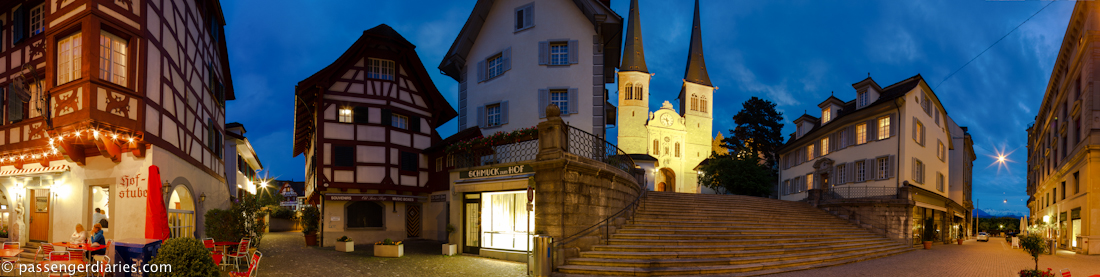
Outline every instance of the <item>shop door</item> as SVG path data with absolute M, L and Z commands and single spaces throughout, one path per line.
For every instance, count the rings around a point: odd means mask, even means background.
M 480 220 L 481 216 L 480 199 L 467 199 L 464 205 L 464 237 L 463 252 L 465 253 L 478 254 L 480 249 Z
M 421 206 L 418 204 L 408 203 L 406 206 L 406 223 L 407 237 L 420 237 L 422 220 L 421 219 Z
M 50 193 L 48 189 L 36 189 L 29 191 L 30 206 L 29 240 L 34 241 L 48 241 L 49 226 L 50 198 Z

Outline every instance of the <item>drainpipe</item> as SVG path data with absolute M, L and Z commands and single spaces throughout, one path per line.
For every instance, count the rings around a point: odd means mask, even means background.
M 897 155 L 899 159 L 895 160 L 896 166 L 895 165 L 896 171 L 901 169 L 900 165 L 901 151 L 901 142 L 902 140 L 899 136 L 897 139 Z M 904 100 L 904 97 L 899 100 L 897 99 L 894 101 L 896 109 L 899 126 L 903 119 L 900 111 L 900 106 L 899 102 Z M 895 172 L 896 190 L 900 191 L 901 180 L 899 172 Z M 894 133 L 901 134 L 900 129 Z M 891 126 L 894 127 L 900 127 L 898 126 Z

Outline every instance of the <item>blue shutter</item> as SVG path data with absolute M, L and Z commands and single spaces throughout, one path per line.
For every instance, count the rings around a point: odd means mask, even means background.
M 548 41 L 542 41 L 538 42 L 538 64 L 541 65 L 547 65 L 548 63 L 549 45 Z
M 578 41 L 576 40 L 569 40 L 567 46 L 569 63 L 574 64 L 578 63 Z
M 502 57 L 503 71 L 507 71 L 511 69 L 511 47 L 509 47 L 502 52 Z
M 500 104 L 501 114 L 501 118 L 500 123 L 502 124 L 506 124 L 508 123 L 509 111 L 508 101 L 502 101 Z
M 480 128 L 485 128 L 485 116 L 486 118 L 485 111 L 485 106 L 482 105 L 477 107 L 477 123 Z
M 524 9 L 525 23 L 524 21 L 525 25 L 524 27 L 529 27 L 534 25 L 533 20 L 534 22 L 534 14 L 533 10 L 534 6 L 533 4 Z
M 482 60 L 478 62 L 476 66 L 478 82 L 482 82 L 486 80 L 486 60 Z
M 546 108 L 549 104 L 549 89 L 538 89 L 538 100 L 539 118 L 546 118 Z
M 568 91 L 568 103 L 569 109 L 568 113 L 570 114 L 574 114 L 578 113 L 578 103 L 577 99 L 579 98 L 578 95 L 577 88 L 570 88 Z

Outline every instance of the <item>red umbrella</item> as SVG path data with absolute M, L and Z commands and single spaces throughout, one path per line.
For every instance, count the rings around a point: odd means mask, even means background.
M 166 208 L 161 194 L 162 188 L 159 170 L 157 166 L 153 165 L 149 167 L 148 190 L 145 235 L 146 239 L 158 239 L 164 241 L 170 237 L 170 229 L 168 223 L 168 218 Z

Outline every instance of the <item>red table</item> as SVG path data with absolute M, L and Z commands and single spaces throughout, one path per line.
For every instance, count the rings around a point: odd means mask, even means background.
M 67 248 L 78 249 L 84 250 L 87 253 L 104 249 L 108 248 L 106 245 L 92 246 L 89 244 L 80 243 L 82 244 L 74 244 L 67 242 L 55 242 L 50 244 L 55 246 L 59 246 Z
M 10 258 L 18 256 L 21 253 L 25 251 L 22 249 L 0 249 L 0 257 L 6 258 Z
M 238 245 L 241 243 L 238 241 L 223 241 L 219 242 L 215 242 L 214 245 L 216 247 L 222 247 L 221 254 L 213 254 L 212 258 L 214 259 L 217 266 L 220 266 L 224 262 L 225 252 L 227 254 L 226 247 L 231 246 Z

